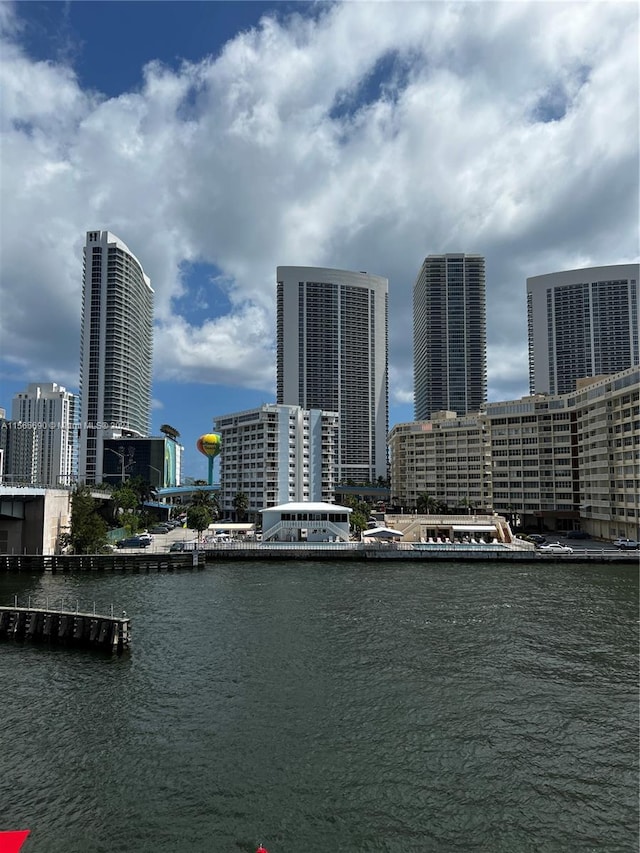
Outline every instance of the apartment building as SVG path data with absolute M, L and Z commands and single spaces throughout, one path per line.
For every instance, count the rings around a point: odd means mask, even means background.
M 570 529 L 578 526 L 578 471 L 575 457 L 576 445 L 575 421 L 568 396 L 547 396 L 539 395 L 516 400 L 487 404 L 485 418 L 490 444 L 494 510 L 509 517 L 513 522 L 529 528 Z
M 592 535 L 614 539 L 621 537 L 640 539 L 640 367 L 634 367 L 612 376 L 581 383 L 571 398 L 576 417 L 577 463 L 579 474 L 579 511 L 585 527 Z
M 36 485 L 46 487 L 68 487 L 75 481 L 76 467 L 76 411 L 77 399 L 75 395 L 56 383 L 30 383 L 25 390 L 13 396 L 11 420 L 4 422 L 3 443 L 7 453 L 5 464 L 5 482 Z
M 277 267 L 277 403 L 339 413 L 340 425 L 337 453 L 337 482 L 365 484 L 387 477 L 388 388 L 387 316 L 388 308 L 388 279 L 368 273 L 310 267 L 282 267 Z
M 396 425 L 389 435 L 392 498 L 409 511 L 415 508 L 419 494 L 424 493 L 453 509 L 465 499 L 475 504 L 479 494 L 477 472 L 469 466 L 478 464 L 477 439 L 481 437 L 482 496 L 487 498 L 485 506 L 507 517 L 514 524 L 530 529 L 565 531 L 580 528 L 597 538 L 614 539 L 623 536 L 636 540 L 640 535 L 640 368 L 633 367 L 613 375 L 582 380 L 575 391 L 561 395 L 534 395 L 515 400 L 491 403 L 478 416 L 458 418 L 451 412 L 440 413 L 431 422 L 423 421 Z
M 101 483 L 103 472 L 103 441 L 121 435 L 147 437 L 150 428 L 153 331 L 153 290 L 140 262 L 121 239 L 107 231 L 91 231 L 86 234 L 83 267 L 83 294 L 81 340 L 81 414 L 78 465 L 79 480 L 89 483 Z
M 484 419 L 481 414 L 458 417 L 451 410 L 434 413 L 431 421 L 418 421 L 398 424 L 392 428 L 389 437 L 390 461 L 391 503 L 411 511 L 415 509 L 420 495 L 427 495 L 440 505 L 451 509 L 460 508 L 481 510 L 492 507 L 490 449 Z
M 435 411 L 454 411 L 461 415 L 479 411 L 486 400 L 487 388 L 486 335 L 485 258 L 475 254 L 451 253 L 442 255 L 430 255 L 426 257 L 415 281 L 413 291 L 415 420 L 429 420 Z
M 336 480 L 339 432 L 339 418 L 337 413 L 317 410 L 306 410 L 298 406 L 266 404 L 256 408 L 232 414 L 214 417 L 214 430 L 221 435 L 220 474 L 220 504 L 224 516 L 234 513 L 233 502 L 237 493 L 243 492 L 249 500 L 248 515 L 251 520 L 260 521 L 258 513 L 265 508 L 293 502 L 312 502 L 333 503 Z
M 640 301 L 639 268 L 637 263 L 569 270 L 530 277 L 526 281 L 528 321 L 530 393 L 568 394 L 574 390 L 578 379 L 617 373 L 640 363 Z

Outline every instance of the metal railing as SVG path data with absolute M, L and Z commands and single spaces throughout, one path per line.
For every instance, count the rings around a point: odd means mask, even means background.
M 52 596 L 20 596 L 14 593 L 12 607 L 17 609 L 38 610 L 61 613 L 74 613 L 78 615 L 104 616 L 108 615 L 112 618 L 119 618 L 118 613 L 122 613 L 122 618 L 126 618 L 126 611 L 117 609 L 113 603 L 98 607 L 95 601 L 86 600 L 75 598 Z

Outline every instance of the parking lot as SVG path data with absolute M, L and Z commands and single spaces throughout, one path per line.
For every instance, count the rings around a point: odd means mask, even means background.
M 197 543 L 197 531 L 181 527 L 178 527 L 166 533 L 157 533 L 151 534 L 151 544 L 146 548 L 136 547 L 131 548 L 125 547 L 115 549 L 114 553 L 121 553 L 125 554 L 136 553 L 165 553 L 169 551 L 172 544 L 177 542 L 190 543 Z

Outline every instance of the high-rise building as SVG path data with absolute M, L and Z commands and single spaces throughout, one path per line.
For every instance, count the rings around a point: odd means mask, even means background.
M 103 440 L 121 435 L 146 436 L 150 427 L 153 320 L 153 292 L 150 281 L 137 258 L 119 238 L 107 231 L 89 231 L 84 249 L 81 351 L 81 414 L 78 473 L 80 481 L 91 483 L 102 481 L 103 468 Z
M 413 295 L 414 353 L 414 407 L 416 420 L 429 420 L 435 411 L 454 411 L 461 415 L 478 411 L 486 401 L 487 387 L 486 338 L 485 258 L 475 254 L 445 254 L 426 256 L 414 285 Z
M 530 393 L 564 394 L 575 390 L 578 379 L 612 374 L 640 364 L 639 345 L 639 264 L 625 264 L 564 271 L 527 278 L 527 293 Z
M 76 396 L 55 383 L 30 383 L 24 392 L 19 392 L 13 397 L 11 421 L 5 422 L 7 458 L 5 468 L 5 478 L 7 482 L 53 487 L 70 486 L 75 478 L 76 449 L 75 432 Z
M 225 516 L 234 512 L 233 502 L 236 495 L 242 491 L 248 498 L 247 512 L 250 518 L 257 520 L 262 509 L 292 502 L 334 502 L 334 495 L 338 433 L 338 414 L 314 410 L 308 411 L 296 406 L 266 404 L 251 410 L 219 416 L 214 419 L 215 429 L 222 437 L 220 505 Z
M 339 429 L 336 482 L 370 483 L 387 476 L 388 388 L 387 361 L 388 279 L 365 273 L 322 268 L 281 266 L 277 268 L 277 403 L 339 413 Z

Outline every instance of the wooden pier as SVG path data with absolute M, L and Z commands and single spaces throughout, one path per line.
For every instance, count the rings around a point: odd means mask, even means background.
M 125 614 L 121 617 L 48 608 L 22 607 L 10 607 L 2 606 L 0 610 L 0 640 L 10 640 L 44 642 L 104 650 L 111 653 L 121 653 L 129 649 L 131 640 L 131 629 L 130 620 Z

